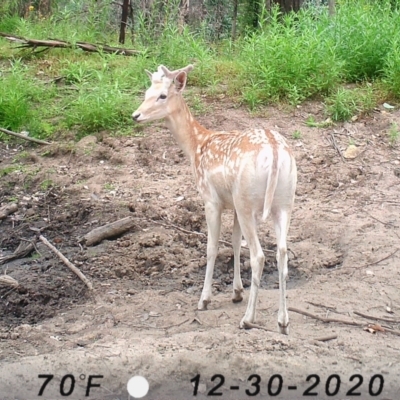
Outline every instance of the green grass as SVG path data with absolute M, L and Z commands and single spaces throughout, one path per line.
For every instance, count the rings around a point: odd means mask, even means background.
M 0 170 L 0 177 L 4 177 L 4 176 L 8 175 L 13 172 L 19 170 L 19 167 L 17 166 L 7 166 L 9 167 L 5 167 L 1 169 Z
M 373 79 L 382 75 L 385 64 L 386 58 L 392 47 L 393 38 L 399 37 L 400 27 L 400 14 L 398 9 L 393 10 L 390 1 L 385 0 L 377 2 L 373 2 L 366 0 L 344 0 L 338 10 L 335 17 L 335 24 L 325 33 L 335 40 L 335 52 L 340 59 L 344 62 L 344 76 L 347 81 L 351 82 L 360 81 L 366 79 Z
M 296 140 L 300 140 L 302 136 L 300 131 L 298 130 L 297 130 L 293 132 L 292 137 L 292 138 Z
M 333 18 L 329 17 L 326 8 L 304 8 L 299 13 L 282 16 L 276 7 L 266 23 L 261 17 L 259 28 L 248 31 L 243 30 L 235 42 L 227 39 L 212 42 L 206 38 L 212 37 L 206 24 L 191 29 L 186 25 L 182 30 L 177 26 L 179 2 L 174 0 L 166 4 L 156 0 L 153 4 L 152 14 L 136 16 L 134 43 L 126 46 L 142 51 L 141 56 L 125 57 L 112 54 L 93 54 L 74 49 L 55 49 L 35 55 L 29 50 L 11 50 L 8 42 L 0 37 L 0 126 L 18 132 L 25 130 L 32 136 L 46 138 L 58 138 L 64 135 L 78 139 L 84 135 L 106 130 L 111 134 L 134 132 L 130 115 L 142 100 L 149 81 L 144 69 L 155 70 L 160 63 L 174 70 L 193 62 L 196 66 L 189 78 L 188 85 L 202 87 L 202 93 L 215 98 L 223 94 L 253 110 L 266 104 L 286 103 L 296 105 L 309 98 L 324 102 L 329 119 L 325 122 L 307 121 L 307 125 L 321 127 L 333 121 L 344 121 L 369 112 L 380 100 L 395 103 L 400 97 L 400 15 L 398 8 L 390 8 L 390 1 L 342 0 L 337 2 L 337 12 Z M 82 10 L 82 0 L 71 0 L 49 17 L 44 18 L 34 11 L 25 19 L 14 16 L 6 9 L 0 23 L 0 31 L 8 31 L 19 35 L 37 39 L 58 38 L 75 42 L 79 40 L 117 45 L 118 29 L 108 7 L 98 8 L 94 2 Z M 198 96 L 188 91 L 185 96 L 198 115 L 210 112 Z M 57 84 L 51 81 L 60 75 L 64 78 Z M 11 139 L 0 134 L 0 140 Z
M 276 10 L 272 20 L 260 33 L 256 33 L 245 39 L 239 44 L 242 48 L 239 59 L 242 69 L 240 76 L 240 86 L 244 86 L 244 98 L 252 107 L 258 103 L 286 101 L 292 104 L 297 104 L 314 95 L 326 93 L 337 85 L 340 81 L 342 62 L 335 54 L 335 42 L 326 33 L 329 26 L 329 20 L 327 16 L 321 17 L 317 24 L 313 23 L 311 12 L 304 11 L 297 16 L 293 14 L 287 15 L 283 22 Z
M 376 104 L 375 94 L 370 86 L 367 86 L 363 88 L 350 89 L 340 88 L 330 96 L 326 98 L 325 103 L 327 112 L 333 121 L 346 121 L 361 114 L 366 114 L 372 111 Z

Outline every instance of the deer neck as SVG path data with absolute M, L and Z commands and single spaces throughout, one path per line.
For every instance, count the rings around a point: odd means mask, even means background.
M 176 99 L 180 102 L 173 112 L 166 118 L 166 124 L 170 131 L 177 141 L 179 146 L 190 160 L 193 165 L 195 158 L 197 148 L 204 140 L 208 136 L 210 132 L 196 121 L 193 117 L 187 105 L 181 96 Z

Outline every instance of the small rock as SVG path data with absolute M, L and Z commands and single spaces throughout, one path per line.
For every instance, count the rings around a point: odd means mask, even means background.
M 394 171 L 394 175 L 399 178 L 400 178 L 400 168 L 395 168 Z
M 19 326 L 14 329 L 14 331 L 18 333 L 25 332 L 30 332 L 32 330 L 32 326 L 28 324 L 23 324 Z
M 36 213 L 34 209 L 31 208 L 27 210 L 25 216 L 27 217 L 31 217 L 35 215 Z
M 160 317 L 161 315 L 162 314 L 152 311 L 149 312 L 149 317 Z
M 361 150 L 354 145 L 349 145 L 343 155 L 346 159 L 354 159 L 360 154 Z

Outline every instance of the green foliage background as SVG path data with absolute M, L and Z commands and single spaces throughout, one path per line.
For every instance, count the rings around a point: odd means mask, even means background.
M 232 18 L 232 2 L 212 0 L 203 3 L 203 16 L 189 24 L 182 24 L 180 1 L 153 1 L 150 9 L 140 6 L 139 0 L 133 3 L 135 12 L 127 31 L 129 42 L 126 46 L 140 51 L 140 55 L 132 57 L 104 54 L 89 54 L 81 51 L 56 49 L 36 54 L 29 50 L 14 50 L 5 39 L 0 39 L 0 126 L 17 131 L 26 130 L 35 137 L 47 137 L 53 135 L 73 134 L 77 138 L 89 133 L 105 130 L 123 134 L 133 131 L 130 115 L 140 102 L 149 80 L 143 69 L 155 70 L 160 63 L 174 69 L 194 62 L 195 68 L 189 78 L 189 86 L 196 86 L 211 97 L 226 92 L 235 101 L 246 104 L 252 109 L 268 104 L 281 102 L 296 105 L 309 98 L 321 99 L 326 105 L 326 114 L 334 120 L 347 120 L 355 114 L 368 112 L 380 101 L 397 101 L 400 97 L 400 5 L 394 0 L 338 0 L 335 16 L 329 16 L 327 5 L 309 0 L 298 13 L 282 14 L 278 7 L 273 7 L 270 13 L 258 2 L 256 24 L 254 17 L 254 2 L 238 1 L 238 38 L 231 40 Z M 0 31 L 37 39 L 59 38 L 73 42 L 84 41 L 117 45 L 120 9 L 110 0 L 87 1 L 83 0 L 55 1 L 49 3 L 51 12 L 43 15 L 37 2 L 9 0 L 0 4 Z M 199 104 L 189 96 L 189 102 L 200 109 Z

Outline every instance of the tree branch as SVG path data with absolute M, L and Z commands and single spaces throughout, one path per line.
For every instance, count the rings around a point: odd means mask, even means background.
M 16 133 L 12 131 L 2 128 L 0 128 L 0 132 L 23 139 L 29 141 L 41 144 L 51 144 L 49 142 L 34 138 L 32 138 L 22 134 Z

